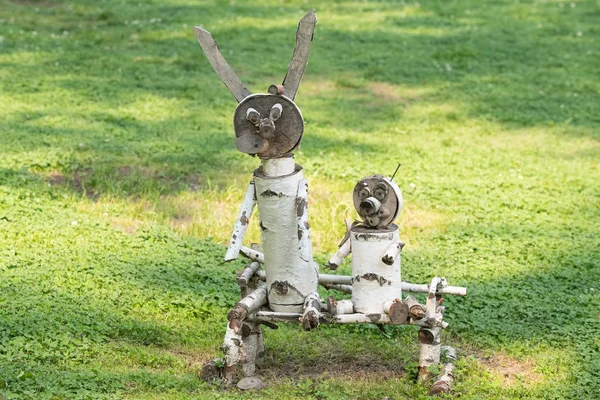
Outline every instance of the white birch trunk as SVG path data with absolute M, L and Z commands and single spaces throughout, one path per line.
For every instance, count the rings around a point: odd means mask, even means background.
M 257 356 L 264 351 L 261 327 L 255 323 L 244 323 L 241 329 L 237 332 L 227 326 L 224 342 L 221 348 L 223 350 L 225 358 L 224 377 L 229 382 L 234 380 L 238 371 L 238 365 L 241 364 L 243 376 L 251 376 L 255 375 L 255 367 Z
M 241 246 L 240 251 L 243 255 L 249 259 L 259 263 L 263 263 L 264 265 L 264 254 L 257 250 L 252 249 L 245 246 Z
M 419 293 L 429 293 L 429 285 L 423 284 L 415 284 L 404 282 L 402 282 L 401 287 L 404 292 Z M 467 292 L 467 288 L 463 287 L 449 286 L 437 289 L 437 293 L 443 295 L 447 294 L 450 295 L 466 296 Z
M 226 252 L 225 261 L 230 261 L 236 259 L 238 256 L 243 242 L 243 238 L 245 234 L 256 202 L 254 180 L 251 180 L 249 184 L 242 204 L 231 236 L 230 243 Z
M 246 287 L 252 278 L 260 268 L 260 264 L 257 262 L 253 262 L 249 265 L 248 265 L 240 275 L 237 280 L 240 287 Z
M 452 388 L 454 377 L 453 370 L 454 372 L 454 362 L 456 359 L 456 352 L 452 347 L 448 346 L 443 346 L 441 349 L 442 354 L 442 358 L 445 358 L 443 367 L 442 372 L 435 380 L 429 392 L 429 395 L 436 395 L 450 392 Z
M 257 357 L 259 357 L 263 355 L 265 350 L 264 343 L 264 336 L 262 330 L 262 326 L 258 323 L 256 327 L 257 337 Z
M 281 177 L 295 173 L 296 165 L 293 156 L 278 158 L 268 159 L 263 159 L 259 170 L 264 176 L 271 177 Z
M 228 327 L 232 329 L 237 333 L 242 325 L 242 323 L 246 318 L 248 314 L 254 312 L 267 303 L 267 291 L 265 283 L 262 283 L 257 289 L 253 291 L 238 302 L 227 315 L 227 318 L 230 322 Z
M 341 300 L 345 314 L 338 313 L 334 318 L 328 318 L 328 316 L 322 316 L 319 323 L 338 324 L 356 324 L 361 323 L 384 324 L 395 324 L 390 319 L 388 315 L 384 313 L 365 314 L 359 313 L 346 313 L 350 308 L 351 304 L 349 300 Z M 258 322 L 262 321 L 267 322 L 297 322 L 302 321 L 303 313 L 276 312 L 270 311 L 262 311 L 262 310 L 248 315 L 247 321 L 251 321 Z M 405 323 L 421 327 L 427 329 L 444 329 L 449 325 L 443 320 L 441 324 L 433 323 L 433 325 L 428 323 L 424 319 L 420 320 L 415 320 L 411 319 L 405 322 Z M 328 303 L 327 309 L 335 310 Z
M 298 222 L 299 211 L 298 202 L 298 190 L 302 177 L 301 167 L 294 167 L 293 157 L 288 158 L 264 160 L 261 169 L 255 171 L 254 177 L 255 183 L 258 209 L 262 234 L 262 244 L 264 252 L 264 264 L 268 293 L 268 299 L 270 308 L 276 311 L 302 311 L 304 301 L 309 294 L 317 291 L 318 281 L 318 273 L 317 266 L 306 251 L 305 245 L 303 255 L 300 241 L 305 233 L 298 230 Z
M 399 242 L 399 231 L 397 225 L 391 224 L 388 230 L 377 230 L 360 227 L 353 227 L 350 234 L 352 253 L 352 301 L 357 312 L 368 314 L 384 313 L 384 303 L 390 299 L 401 298 L 400 257 L 396 257 L 390 266 L 383 262 L 382 258 L 387 252 L 389 247 Z
M 338 315 L 334 318 L 333 323 L 344 324 L 360 324 L 364 323 L 377 324 L 390 324 L 391 322 L 388 316 L 383 311 L 383 304 L 381 313 L 364 314 L 360 313 L 346 314 L 342 315 Z
M 327 304 L 327 309 L 330 314 L 335 315 L 351 314 L 354 313 L 354 306 L 351 300 L 346 299 L 337 301 L 331 296 L 329 296 Z
M 350 294 L 352 293 L 352 286 L 348 285 L 332 284 L 324 284 L 323 286 L 327 289 L 331 290 L 335 290 Z
M 352 285 L 353 280 L 352 276 L 327 274 L 319 274 L 318 283 L 323 286 L 336 285 Z M 401 290 L 406 292 L 415 293 L 429 293 L 429 285 L 425 284 L 414 284 L 405 282 L 401 282 Z M 443 295 L 445 294 L 450 295 L 466 296 L 467 287 L 447 286 L 442 288 L 438 289 L 437 293 Z M 242 246 L 241 251 L 247 258 L 258 260 L 261 264 L 264 260 L 264 256 L 261 252 Z M 263 271 L 257 271 L 256 275 L 259 279 L 264 280 L 266 279 L 266 273 Z
M 357 324 L 361 323 L 382 324 L 392 323 L 384 312 L 376 314 L 367 314 L 355 313 L 351 314 L 337 315 L 333 318 L 324 318 L 320 320 L 321 323 L 336 324 Z M 248 316 L 248 320 L 256 322 L 262 321 L 269 322 L 296 322 L 301 321 L 303 314 L 301 313 L 275 312 L 265 311 L 258 311 Z
M 352 285 L 352 276 L 327 274 L 319 274 L 319 278 L 318 283 L 323 286 L 334 285 Z M 425 284 L 414 284 L 405 282 L 401 282 L 401 290 L 406 292 L 415 293 L 429 293 L 429 285 Z M 437 293 L 443 295 L 449 295 L 466 296 L 467 292 L 467 288 L 463 287 L 449 286 L 438 289 Z M 254 250 L 242 246 L 242 251 L 248 258 L 257 259 L 261 262 L 263 262 L 264 258 L 263 254 Z M 265 271 L 257 271 L 256 275 L 261 279 L 264 280 L 266 276 Z
M 242 360 L 242 372 L 245 377 L 248 377 L 256 375 L 256 361 L 259 354 L 264 350 L 262 342 L 262 332 L 259 324 L 253 323 L 244 323 L 244 327 L 242 329 L 242 344 L 244 357 Z
M 250 313 L 255 311 L 259 309 L 263 305 L 267 304 L 267 290 L 265 284 L 261 284 L 261 286 L 239 301 L 238 304 L 242 306 Z
M 236 332 L 228 326 L 225 335 L 223 344 L 221 347 L 225 357 L 224 374 L 224 379 L 229 382 L 233 381 L 237 372 L 237 366 L 243 358 L 245 358 L 242 346 L 242 339 L 241 332 Z
M 304 305 L 303 315 L 301 321 L 303 328 L 308 331 L 317 328 L 319 324 L 319 319 L 321 318 L 319 296 L 317 292 L 309 294 L 305 300 Z
M 440 318 L 435 318 L 430 320 L 426 319 L 410 319 L 409 322 L 412 325 L 428 328 L 435 327 L 439 327 L 443 329 L 447 328 L 449 324 L 445 321 L 441 320 L 441 315 Z
M 431 328 L 422 328 L 419 332 L 419 339 L 421 343 L 419 363 L 419 380 L 426 380 L 429 374 L 428 369 L 431 365 L 440 363 L 441 343 L 440 341 L 441 337 L 440 333 L 441 329 L 440 327 L 433 327 Z
M 325 274 L 318 274 L 318 283 L 321 285 L 334 285 L 338 284 L 343 285 L 352 285 L 353 279 L 352 281 L 352 276 L 339 275 Z
M 343 242 L 334 255 L 330 258 L 328 262 L 327 267 L 335 271 L 344 260 L 351 252 L 351 242 L 349 238 Z
M 409 310 L 409 315 L 414 319 L 419 320 L 423 318 L 424 318 L 426 309 L 424 305 L 420 304 L 413 296 L 407 296 L 404 300 L 404 302 L 407 306 Z
M 437 301 L 436 294 L 438 290 L 438 286 L 441 286 L 445 279 L 437 277 L 433 277 L 431 282 L 429 286 L 429 290 L 425 306 L 426 310 L 425 317 L 429 319 L 434 317 L 436 313 L 437 305 Z
M 405 244 L 403 242 L 399 241 L 398 242 L 394 242 L 389 245 L 386 249 L 385 253 L 382 257 L 382 262 L 383 262 L 388 265 L 393 265 L 396 260 L 400 255 L 400 253 Z
M 300 258 L 305 261 L 311 263 L 313 262 L 312 253 L 312 245 L 309 226 L 308 215 L 308 183 L 304 178 L 299 182 L 296 201 L 297 227 L 298 231 L 297 231 L 299 243 L 299 248 Z

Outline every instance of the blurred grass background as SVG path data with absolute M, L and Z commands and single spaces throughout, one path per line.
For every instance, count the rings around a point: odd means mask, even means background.
M 210 31 L 232 67 L 254 93 L 283 80 L 293 50 L 297 20 L 314 5 L 319 17 L 306 73 L 296 100 L 306 120 L 305 136 L 296 157 L 310 183 L 310 222 L 318 260 L 323 263 L 343 236 L 343 218 L 355 218 L 350 194 L 358 178 L 375 173 L 391 174 L 399 162 L 403 164 L 396 178 L 406 203 L 399 221 L 404 242 L 403 280 L 425 284 L 435 273 L 446 277 L 451 284 L 469 286 L 469 297 L 446 299 L 449 327 L 443 339 L 461 351 L 455 394 L 465 398 L 600 398 L 600 66 L 598 1 L 334 1 L 321 5 L 298 1 L 0 1 L 0 396 L 7 398 L 274 398 L 424 398 L 428 388 L 414 383 L 419 350 L 415 329 L 391 326 L 384 335 L 375 327 L 322 327 L 308 334 L 291 325 L 266 333 L 267 356 L 261 371 L 270 388 L 256 395 L 225 390 L 196 376 L 202 364 L 219 353 L 227 311 L 238 298 L 234 274 L 244 263 L 224 264 L 221 260 L 244 191 L 258 160 L 236 152 L 231 122 L 235 101 L 208 64 L 191 30 L 197 24 Z M 246 242 L 259 241 L 259 231 L 254 220 Z

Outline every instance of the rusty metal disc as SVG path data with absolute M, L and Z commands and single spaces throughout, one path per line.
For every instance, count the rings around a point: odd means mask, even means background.
M 235 110 L 233 121 L 237 142 L 242 146 L 237 146 L 240 151 L 250 154 L 256 154 L 263 158 L 278 158 L 292 151 L 299 145 L 304 129 L 304 122 L 300 110 L 293 101 L 283 95 L 261 94 L 257 94 L 246 97 Z M 260 148 L 260 151 L 253 151 Z
M 402 208 L 402 195 L 398 185 L 389 178 L 382 175 L 373 175 L 364 178 L 358 182 L 354 189 L 353 196 L 354 205 L 358 213 L 365 224 L 374 228 L 385 228 L 395 220 Z

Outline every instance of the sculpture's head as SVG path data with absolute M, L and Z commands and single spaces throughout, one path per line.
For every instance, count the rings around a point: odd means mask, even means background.
M 239 151 L 249 154 L 257 154 L 263 158 L 276 158 L 292 151 L 300 144 L 304 128 L 304 122 L 300 110 L 293 101 L 284 95 L 284 89 L 282 85 L 272 85 L 270 91 L 275 94 L 260 94 L 250 95 L 240 102 L 234 113 L 234 128 L 236 136 L 236 147 Z
M 366 226 L 373 228 L 387 228 L 395 219 L 400 212 L 403 204 L 402 195 L 398 185 L 391 178 L 380 175 L 373 175 L 364 178 L 358 182 L 354 189 L 353 196 L 354 205 L 356 210 Z
M 309 49 L 316 23 L 316 16 L 313 8 L 299 22 L 296 37 L 296 45 L 293 56 L 286 75 L 281 85 L 271 85 L 267 94 L 252 94 L 232 70 L 223 57 L 216 42 L 212 37 L 209 32 L 199 27 L 194 27 L 197 39 L 214 69 L 239 103 L 234 114 L 234 128 L 236 136 L 236 147 L 239 151 L 252 155 L 257 155 L 263 158 L 279 158 L 294 150 L 300 143 L 304 128 L 304 122 L 300 111 L 294 102 L 295 96 L 308 61 Z

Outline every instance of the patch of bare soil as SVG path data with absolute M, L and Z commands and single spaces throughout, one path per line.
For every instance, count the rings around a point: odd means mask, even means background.
M 257 364 L 258 372 L 263 380 L 267 380 L 287 378 L 291 379 L 320 378 L 336 377 L 351 380 L 355 379 L 379 381 L 400 378 L 406 373 L 403 365 L 400 361 L 388 362 L 384 361 L 376 354 L 359 354 L 355 355 L 333 354 L 324 354 L 316 360 L 306 359 L 300 359 L 292 357 L 285 360 L 277 359 L 267 352 Z
M 403 377 L 406 373 L 404 366 L 399 360 L 385 361 L 377 353 L 369 354 L 346 355 L 332 351 L 321 354 L 317 359 L 309 357 L 305 358 L 291 354 L 281 355 L 268 350 L 257 361 L 257 375 L 265 382 L 273 382 L 279 380 L 299 380 L 310 379 L 314 380 L 332 378 L 350 381 L 357 380 L 372 382 L 380 382 Z M 185 361 L 189 369 L 200 373 L 203 367 L 215 358 L 223 356 L 220 352 L 214 353 L 196 352 L 186 349 L 165 349 L 172 355 Z
M 520 361 L 507 355 L 497 354 L 490 357 L 480 359 L 481 361 L 491 373 L 501 378 L 505 386 L 510 387 L 514 386 L 521 381 L 525 384 L 532 384 L 542 382 L 542 376 L 538 373 L 534 371 L 536 365 L 533 360 Z

